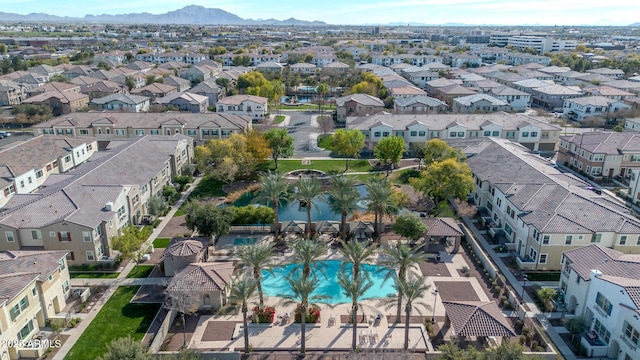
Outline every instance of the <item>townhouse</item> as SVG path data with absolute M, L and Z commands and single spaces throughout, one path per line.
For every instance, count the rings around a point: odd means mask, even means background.
M 0 215 L 0 250 L 34 249 L 69 252 L 68 260 L 69 264 L 94 264 L 114 261 L 117 255 L 112 251 L 110 242 L 113 237 L 119 235 L 122 227 L 132 224 L 140 224 L 147 212 L 147 203 L 150 196 L 161 194 L 163 187 L 170 184 L 174 176 L 180 175 L 184 165 L 193 160 L 193 142 L 191 138 L 177 134 L 172 136 L 146 136 L 115 143 L 90 159 L 88 163 L 64 174 L 51 174 L 41 187 L 29 194 L 16 194 L 8 201 Z
M 38 358 L 42 356 L 49 346 L 39 346 L 28 344 L 33 340 L 37 339 L 41 328 L 47 326 L 47 321 L 65 321 L 65 313 L 61 313 L 66 305 L 66 301 L 70 294 L 69 274 L 66 258 L 68 253 L 64 251 L 5 251 L 0 253 L 0 288 L 3 290 L 0 299 L 0 359 Z M 17 344 L 14 346 L 7 346 L 7 344 Z
M 194 113 L 205 113 L 209 105 L 209 97 L 200 95 L 187 92 L 179 92 L 174 94 L 160 98 L 155 101 L 156 104 L 160 104 L 164 106 L 173 106 L 177 108 L 181 111 L 188 111 Z
M 459 97 L 453 99 L 453 112 L 458 113 L 486 113 L 502 111 L 511 111 L 512 109 L 508 102 L 493 97 L 493 96 L 486 94 L 474 94 L 474 95 Z
M 558 151 L 558 157 L 557 161 L 576 170 L 597 178 L 619 176 L 623 177 L 628 175 L 628 171 L 632 169 L 640 169 L 640 136 L 632 133 L 595 131 L 565 136 L 561 136 Z
M 625 253 L 622 249 L 616 250 L 595 243 L 584 247 L 567 251 L 563 255 L 563 267 L 559 285 L 559 301 L 573 316 L 582 316 L 588 326 L 587 331 L 579 335 L 579 341 L 589 357 L 601 357 L 611 359 L 627 360 L 640 358 L 640 282 L 638 274 L 640 274 L 640 255 Z M 623 235 L 620 239 L 636 245 L 640 245 L 640 238 Z
M 522 114 L 510 114 L 502 112 L 489 114 L 432 114 L 428 115 L 386 114 L 377 114 L 372 116 L 356 117 L 347 118 L 346 129 L 359 129 L 365 136 L 365 145 L 367 149 L 373 149 L 378 142 L 385 137 L 394 136 L 403 137 L 407 146 L 414 142 L 422 142 L 436 138 L 445 140 L 474 139 L 480 139 L 488 137 L 495 137 L 513 140 L 534 151 L 554 151 L 561 132 L 561 128 L 533 117 Z
M 624 77 L 625 73 L 623 70 L 619 69 L 613 69 L 605 67 L 601 68 L 598 68 L 586 70 L 587 73 L 603 75 L 604 76 L 615 79 L 621 79 Z
M 109 113 L 90 112 L 86 113 L 77 113 L 72 116 L 65 116 L 56 118 L 33 126 L 35 135 L 65 135 L 79 137 L 94 137 L 99 140 L 107 140 L 124 139 L 149 135 L 165 135 L 182 134 L 190 137 L 199 145 L 211 139 L 225 138 L 236 132 L 241 132 L 251 129 L 251 117 L 225 113 L 174 113 L 170 112 L 162 113 Z
M 173 75 L 170 75 L 163 78 L 163 84 L 167 85 L 174 86 L 178 89 L 178 92 L 184 92 L 191 88 L 191 83 L 190 81 Z
M 76 112 L 88 107 L 89 101 L 89 96 L 85 94 L 74 92 L 48 91 L 23 100 L 22 103 L 46 106 L 50 107 L 54 116 Z
M 116 93 L 106 96 L 93 99 L 89 104 L 99 110 L 130 112 L 145 112 L 149 110 L 150 104 L 150 100 L 148 97 L 121 93 Z
M 152 103 L 153 102 L 160 98 L 173 94 L 177 92 L 177 87 L 160 83 L 153 83 L 143 87 L 131 90 L 131 94 L 148 97 Z
M 394 97 L 394 112 L 401 114 L 425 114 L 442 113 L 446 112 L 448 108 L 447 104 L 440 100 L 424 95 L 422 96 L 415 96 L 396 99 Z
M 563 252 L 595 243 L 628 253 L 640 253 L 640 246 L 635 241 L 640 235 L 640 221 L 631 214 L 631 210 L 605 196 L 599 195 L 587 188 L 591 185 L 572 175 L 559 171 L 546 159 L 530 153 L 528 149 L 514 142 L 498 138 L 490 138 L 473 154 L 468 157 L 467 162 L 473 173 L 475 187 L 471 195 L 485 224 L 490 228 L 489 233 L 501 238 L 500 242 L 516 253 L 516 260 L 519 268 L 533 270 L 562 270 Z
M 0 187 L 2 191 L 0 195 L 0 209 L 15 194 L 27 194 L 42 186 L 51 174 L 68 172 L 88 160 L 97 149 L 96 139 L 89 137 L 82 139 L 60 136 L 37 136 L 23 142 L 16 142 L 9 145 L 0 151 Z
M 558 112 L 562 112 L 564 108 L 564 104 L 565 100 L 580 97 L 583 95 L 581 90 L 555 84 L 557 85 L 550 85 L 532 89 L 531 97 L 532 99 L 532 106 L 542 108 L 548 111 Z
M 336 105 L 337 122 L 344 124 L 348 116 L 353 116 L 371 115 L 385 110 L 384 102 L 378 98 L 365 94 L 352 94 L 335 99 Z
M 531 98 L 530 94 L 523 92 L 511 87 L 503 86 L 502 87 L 494 88 L 489 89 L 486 93 L 492 96 L 497 99 L 508 102 L 512 109 L 518 111 L 522 112 L 526 110 L 530 102 Z
M 307 74 L 314 74 L 316 71 L 316 65 L 309 63 L 297 63 L 295 64 L 289 65 L 289 71 L 294 73 Z
M 563 108 L 563 114 L 570 120 L 581 122 L 590 117 L 600 117 L 614 120 L 622 116 L 622 113 L 632 108 L 621 100 L 617 100 L 602 96 L 588 96 L 564 100 Z
M 213 81 L 203 81 L 194 87 L 190 89 L 190 93 L 206 96 L 209 100 L 209 105 L 216 105 L 219 98 L 225 97 L 225 87 L 218 85 Z
M 603 96 L 612 99 L 617 100 L 621 100 L 621 101 L 632 98 L 637 96 L 635 94 L 608 86 L 599 86 L 592 88 L 586 88 L 585 92 L 593 96 Z
M 434 72 L 430 70 L 424 69 L 420 67 L 411 67 L 402 69 L 401 74 L 406 78 L 414 84 L 424 90 L 427 82 L 437 79 L 440 77 L 438 72 Z
M 26 96 L 26 92 L 24 87 L 17 83 L 10 80 L 0 80 L 0 106 L 10 106 L 19 105 Z
M 264 118 L 268 111 L 268 100 L 267 98 L 251 95 L 233 95 L 235 96 L 230 96 L 219 99 L 216 105 L 218 113 L 224 113 L 247 116 L 251 118 L 255 121 L 258 121 Z

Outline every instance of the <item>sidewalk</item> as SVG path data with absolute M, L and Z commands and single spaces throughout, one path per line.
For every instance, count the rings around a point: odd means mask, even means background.
M 167 280 L 163 278 L 125 278 L 135 265 L 135 261 L 130 261 L 124 268 L 116 279 L 70 279 L 71 287 L 82 286 L 92 286 L 96 285 L 109 286 L 109 288 L 101 298 L 95 304 L 88 314 L 75 314 L 83 319 L 77 327 L 63 331 L 62 334 L 70 336 L 61 347 L 52 359 L 55 360 L 63 360 L 67 354 L 85 330 L 90 324 L 105 304 L 115 292 L 118 286 L 159 285 L 165 284 Z M 158 236 L 190 194 L 197 185 L 201 181 L 202 177 L 195 179 L 188 189 L 162 220 L 160 224 L 153 231 L 145 245 L 150 245 Z

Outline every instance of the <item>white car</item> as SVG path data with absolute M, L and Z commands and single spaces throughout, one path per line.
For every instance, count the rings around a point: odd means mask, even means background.
M 9 132 L 4 131 L 0 132 L 0 139 L 11 136 L 11 133 Z

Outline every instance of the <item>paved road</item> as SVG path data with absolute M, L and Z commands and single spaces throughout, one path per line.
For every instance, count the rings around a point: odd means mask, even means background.
M 13 134 L 12 132 L 12 135 L 8 137 L 1 139 L 0 140 L 0 148 L 4 148 L 8 147 L 7 145 L 17 141 L 25 141 L 34 137 L 32 133 L 17 134 Z M 0 131 L 4 131 L 4 129 L 0 129 Z
M 307 111 L 289 111 L 283 110 L 282 113 L 291 117 L 286 128 L 288 132 L 294 139 L 295 148 L 294 153 L 294 157 L 298 158 L 305 157 L 328 157 L 331 152 L 324 150 L 320 150 L 310 149 L 310 136 L 312 142 L 316 140 L 314 134 L 317 134 L 317 130 L 311 123 L 312 116 L 320 114 L 319 113 Z

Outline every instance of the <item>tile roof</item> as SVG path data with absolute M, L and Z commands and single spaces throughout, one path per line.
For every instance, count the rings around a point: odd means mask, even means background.
M 116 101 L 131 105 L 139 104 L 149 100 L 149 98 L 145 96 L 132 95 L 130 94 L 117 93 L 109 95 L 99 98 L 94 98 L 91 103 L 100 105 L 101 104 L 106 104 L 113 101 Z
M 173 242 L 163 251 L 161 258 L 172 256 L 181 257 L 187 257 L 198 253 L 202 251 L 205 247 L 202 241 L 195 240 L 189 239 L 181 239 Z
M 486 101 L 490 103 L 490 105 L 499 106 L 508 106 L 509 104 L 508 102 L 498 99 L 490 95 L 486 94 L 476 94 L 455 98 L 454 102 L 458 103 L 464 106 L 472 106 L 476 103 L 482 101 Z
M 483 336 L 487 337 L 492 336 L 500 337 L 511 336 L 516 336 L 512 327 L 494 301 L 482 302 L 461 302 L 443 301 L 446 313 L 446 315 L 450 320 L 456 335 L 458 336 L 475 337 Z
M 232 95 L 234 96 L 229 96 L 218 100 L 218 104 L 231 105 L 239 105 L 246 101 L 251 101 L 262 104 L 266 104 L 268 99 L 267 98 L 251 95 Z
M 167 292 L 180 291 L 191 291 L 198 290 L 203 292 L 222 291 L 230 285 L 234 267 L 233 262 L 209 262 L 207 263 L 193 263 L 189 265 L 176 274 L 171 280 L 166 290 Z
M 625 254 L 619 251 L 607 248 L 597 244 L 591 244 L 583 247 L 566 251 L 563 255 L 569 262 L 569 266 L 584 280 L 589 281 L 591 270 L 597 269 L 603 275 L 633 280 L 637 286 L 640 286 L 640 255 L 634 254 Z
M 11 144 L 11 146 L 0 150 L 0 165 L 4 165 L 8 167 L 14 175 L 20 175 L 32 169 L 38 170 L 42 168 L 47 164 L 70 153 L 74 147 L 93 142 L 95 139 L 91 138 L 81 139 L 81 138 L 57 136 L 44 136 L 40 135 L 22 142 L 16 142 Z
M 459 226 L 454 219 L 450 218 L 440 218 L 424 217 L 426 218 L 421 218 L 422 222 L 428 227 L 427 236 L 440 236 L 444 237 L 455 236 L 462 236 L 463 234 Z
M 66 257 L 67 251 L 6 251 L 0 253 L 0 303 L 4 301 L 10 300 L 17 295 L 28 285 L 35 280 L 44 281 L 59 268 L 59 261 Z
M 384 107 L 383 101 L 376 97 L 366 94 L 353 94 L 341 97 L 335 99 L 337 106 L 344 106 L 346 102 L 351 101 L 361 104 L 365 106 L 375 106 Z
M 617 155 L 627 153 L 635 153 L 640 152 L 640 136 L 634 133 L 614 132 L 593 131 L 567 136 L 561 136 L 560 139 L 576 145 L 581 148 L 593 154 L 602 154 Z

